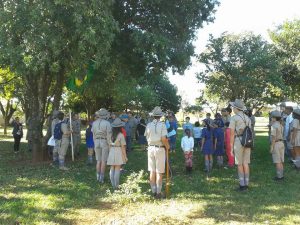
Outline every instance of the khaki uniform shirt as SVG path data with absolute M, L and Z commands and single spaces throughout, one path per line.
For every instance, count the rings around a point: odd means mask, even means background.
M 73 134 L 76 135 L 80 135 L 81 127 L 81 122 L 78 118 L 78 120 L 72 120 L 72 126 Z
M 300 124 L 298 119 L 294 119 L 292 122 L 292 129 L 294 129 L 293 132 L 296 132 L 294 146 L 300 146 Z
M 97 119 L 97 120 L 93 122 L 92 128 L 91 130 L 93 134 L 93 138 L 96 139 L 106 139 L 108 143 L 110 143 L 112 130 L 111 124 L 106 120 L 102 119 Z
M 231 117 L 229 128 L 233 129 L 235 133 L 235 136 L 239 136 L 242 135 L 244 130 L 246 126 L 246 123 L 250 128 L 251 126 L 251 122 L 248 116 L 246 115 L 242 112 L 238 112 L 237 114 Z
M 62 138 L 69 138 L 70 136 L 70 134 L 65 134 L 67 133 L 71 130 L 70 129 L 68 125 L 69 124 L 63 123 L 61 125 L 61 129 L 63 133 Z
M 163 144 L 161 138 L 167 136 L 167 134 L 168 134 L 166 126 L 164 122 L 153 120 L 152 122 L 147 125 L 144 136 L 146 136 L 147 140 L 149 145 L 157 145 L 162 146 Z
M 283 140 L 283 126 L 277 121 L 273 123 L 271 127 L 271 133 L 272 139 L 274 136 L 275 140 L 276 141 Z

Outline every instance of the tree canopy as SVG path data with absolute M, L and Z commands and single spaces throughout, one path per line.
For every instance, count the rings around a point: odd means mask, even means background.
M 236 35 L 234 34 L 223 33 L 220 37 L 216 38 L 210 35 L 209 43 L 206 47 L 205 51 L 199 55 L 199 61 L 206 66 L 206 70 L 202 71 L 198 74 L 198 79 L 206 84 L 206 96 L 216 97 L 226 102 L 231 101 L 237 98 L 242 99 L 249 105 L 253 107 L 257 107 L 267 103 L 272 103 L 278 101 L 281 97 L 282 91 L 284 87 L 278 68 L 278 63 L 272 45 L 263 40 L 261 36 L 257 36 L 251 33 L 245 33 Z

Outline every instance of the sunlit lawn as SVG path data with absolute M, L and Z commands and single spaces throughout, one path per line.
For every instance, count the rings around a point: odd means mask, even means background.
M 71 170 L 67 172 L 62 172 L 46 163 L 38 165 L 26 165 L 26 159 L 30 158 L 30 154 L 26 152 L 26 143 L 22 143 L 22 153 L 14 155 L 12 149 L 13 139 L 1 136 L 0 149 L 0 224 L 13 224 L 17 221 L 23 224 L 247 224 L 300 224 L 300 173 L 294 170 L 289 163 L 285 162 L 285 182 L 277 183 L 272 180 L 275 173 L 271 158 L 268 152 L 267 131 L 266 127 L 258 127 L 257 134 L 256 147 L 252 154 L 250 190 L 242 193 L 236 192 L 237 182 L 235 169 L 215 169 L 208 180 L 203 170 L 203 156 L 195 152 L 193 175 L 185 175 L 183 154 L 180 150 L 170 156 L 173 174 L 170 200 L 154 201 L 150 196 L 150 192 L 147 182 L 147 172 L 139 172 L 147 169 L 146 153 L 136 148 L 130 155 L 128 163 L 125 167 L 127 171 L 122 177 L 123 189 L 112 196 L 108 176 L 105 185 L 99 185 L 95 180 L 95 169 L 86 165 L 85 148 L 82 144 L 82 159 L 74 163 L 68 162 Z

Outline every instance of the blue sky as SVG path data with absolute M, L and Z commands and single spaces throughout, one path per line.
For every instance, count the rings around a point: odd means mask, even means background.
M 257 34 L 261 34 L 265 39 L 269 40 L 268 35 L 268 30 L 273 29 L 278 25 L 287 20 L 300 19 L 300 0 L 220 0 L 221 3 L 217 10 L 214 23 L 206 25 L 198 31 L 198 38 L 194 43 L 196 47 L 196 54 L 201 53 L 205 47 L 210 33 L 215 37 L 218 37 L 222 32 L 227 31 L 231 33 L 240 33 L 244 31 L 251 31 Z M 179 92 L 182 96 L 184 100 L 188 101 L 190 104 L 194 104 L 194 100 L 199 94 L 199 90 L 203 88 L 205 85 L 197 83 L 196 74 L 203 66 L 194 59 L 191 67 L 185 72 L 184 76 L 170 74 L 169 77 L 171 82 L 178 87 Z

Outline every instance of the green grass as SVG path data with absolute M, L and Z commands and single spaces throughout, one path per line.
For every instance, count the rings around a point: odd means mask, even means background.
M 267 130 L 260 126 L 257 130 L 256 149 L 252 152 L 250 191 L 239 193 L 234 190 L 237 186 L 236 169 L 214 169 L 209 180 L 203 171 L 203 156 L 195 151 L 194 158 L 194 170 L 192 175 L 185 175 L 183 154 L 180 150 L 170 156 L 173 173 L 170 200 L 156 201 L 151 198 L 148 182 L 146 153 L 140 150 L 136 150 L 129 155 L 129 160 L 126 166 L 127 173 L 121 177 L 122 189 L 116 193 L 112 193 L 111 187 L 108 181 L 102 186 L 95 182 L 95 168 L 85 165 L 86 150 L 82 144 L 82 158 L 75 163 L 69 162 L 70 171 L 62 172 L 46 163 L 35 165 L 27 163 L 31 156 L 26 150 L 26 143 L 22 143 L 20 154 L 14 155 L 12 149 L 13 143 L 11 138 L 0 135 L 0 224 L 13 224 L 17 221 L 23 224 L 151 224 L 288 224 L 300 224 L 300 194 L 299 190 L 300 184 L 299 173 L 293 169 L 289 163 L 285 163 L 285 181 L 281 183 L 275 183 L 272 179 L 275 174 L 274 168 L 268 151 Z

